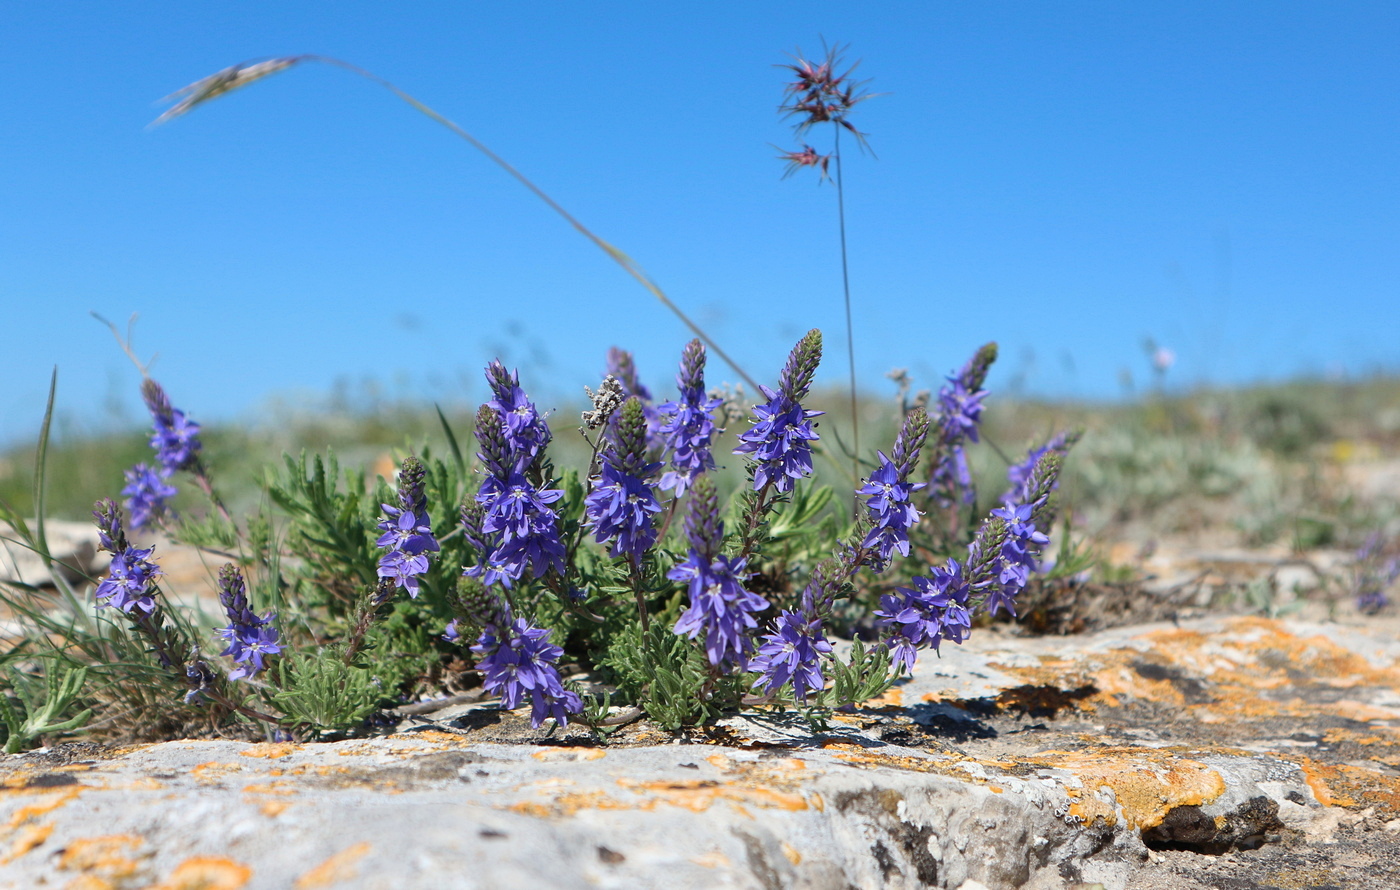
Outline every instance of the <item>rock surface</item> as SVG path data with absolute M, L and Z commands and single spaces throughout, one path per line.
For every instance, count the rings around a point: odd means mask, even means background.
M 724 887 L 1173 888 L 1383 888 L 1400 886 L 1400 648 L 1390 629 L 1236 618 L 1121 628 L 1076 638 L 1020 638 L 989 631 L 920 663 L 913 679 L 817 733 L 792 713 L 751 712 L 680 736 L 632 723 L 601 744 L 584 730 L 533 731 L 521 714 L 468 706 L 402 721 L 392 736 L 318 744 L 187 741 L 120 749 L 70 745 L 0 760 L 0 888 L 111 888 Z

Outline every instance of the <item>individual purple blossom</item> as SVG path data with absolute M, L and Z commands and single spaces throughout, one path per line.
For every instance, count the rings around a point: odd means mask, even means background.
M 885 568 L 896 551 L 902 556 L 908 557 L 910 545 L 908 530 L 916 524 L 921 514 L 910 501 L 911 493 L 924 487 L 926 483 L 910 483 L 902 479 L 898 467 L 882 452 L 876 452 L 882 465 L 871 474 L 866 485 L 856 492 L 866 498 L 866 508 L 872 524 L 860 547 L 870 552 L 866 562 L 877 572 Z
M 150 378 L 144 378 L 142 385 L 142 396 L 153 420 L 154 431 L 149 443 L 155 450 L 165 476 L 193 467 L 198 462 L 198 453 L 202 447 L 198 437 L 200 425 L 188 419 L 183 411 L 173 408 L 167 395 L 159 383 Z
M 380 559 L 377 571 L 379 578 L 391 580 L 395 588 L 405 589 L 415 599 L 420 589 L 420 577 L 429 570 L 428 552 L 438 552 L 441 548 L 432 531 L 424 490 L 425 469 L 417 458 L 409 457 L 404 461 L 398 477 L 398 504 L 381 504 L 385 517 L 377 525 L 382 534 L 375 543 L 388 551 Z
M 494 398 L 486 404 L 498 411 L 503 420 L 505 437 L 521 470 L 526 469 L 542 456 L 552 437 L 548 424 L 519 384 L 518 374 L 515 370 L 508 371 L 499 360 L 493 360 L 486 369 L 486 377 Z
M 229 674 L 230 681 L 253 677 L 265 667 L 264 658 L 282 652 L 277 629 L 273 624 L 277 615 L 271 611 L 260 617 L 252 611 L 247 598 L 245 581 L 239 571 L 232 563 L 221 567 L 218 580 L 219 599 L 230 624 L 217 631 L 218 636 L 226 641 L 228 645 L 221 655 L 230 657 L 240 666 Z
M 139 463 L 124 473 L 127 484 L 120 492 L 126 497 L 125 505 L 131 516 L 132 528 L 139 529 L 151 526 L 168 512 L 167 501 L 178 493 L 176 488 L 168 484 L 157 470 L 144 463 Z
M 584 709 L 578 693 L 564 688 L 556 664 L 564 650 L 549 642 L 550 630 L 531 626 L 524 618 L 512 618 L 507 607 L 498 621 L 488 622 L 471 651 L 478 657 L 477 668 L 483 672 L 483 685 L 489 693 L 500 696 L 502 709 L 516 709 L 526 697 L 531 701 L 531 726 L 538 727 L 551 715 L 561 725 L 567 725 L 569 714 L 577 714 Z
M 129 614 L 139 612 L 148 615 L 155 611 L 156 605 L 154 597 L 156 579 L 163 574 L 162 570 L 149 560 L 154 548 L 141 549 L 127 546 L 112 557 L 108 577 L 98 584 L 95 593 L 99 606 L 116 608 Z
M 765 694 L 772 695 L 791 681 L 796 700 L 804 702 L 809 693 L 824 689 L 824 679 L 821 668 L 821 658 L 833 651 L 823 632 L 820 618 L 808 618 L 798 612 L 784 610 L 778 618 L 775 629 L 764 637 L 756 655 L 749 664 L 749 669 L 761 674 L 754 688 L 763 687 Z
M 706 477 L 695 486 L 686 520 L 686 528 L 690 546 L 688 557 L 668 573 L 669 578 L 687 583 L 689 606 L 674 626 L 674 632 L 694 639 L 702 635 L 708 660 L 715 667 L 745 669 L 752 649 L 751 630 L 757 627 L 756 615 L 770 605 L 766 599 L 745 589 L 743 584 L 747 576 L 744 558 L 726 556 L 719 553 L 724 537 L 723 523 L 719 518 L 718 496 L 714 484 Z
M 902 671 L 912 671 L 920 648 L 932 648 L 937 651 L 941 640 L 962 643 L 970 632 L 971 614 L 967 606 L 970 590 L 961 566 L 955 559 L 949 559 L 946 565 L 932 568 L 932 577 L 915 576 L 910 587 L 897 587 L 893 593 L 881 595 L 881 608 L 875 612 L 877 623 L 885 632 L 883 639 L 891 652 L 894 665 Z
M 460 642 L 461 636 L 458 625 L 458 619 L 453 619 L 447 624 L 441 637 L 444 640 L 451 643 Z
M 799 401 L 808 393 L 817 366 L 821 358 L 821 333 L 814 329 L 801 339 L 792 351 L 782 373 L 778 391 L 759 385 L 768 402 L 753 408 L 754 425 L 739 436 L 740 443 L 733 453 L 749 455 L 753 470 L 753 488 L 757 492 L 771 485 L 780 493 L 790 492 L 796 480 L 810 475 L 813 470 L 810 442 L 820 439 L 810 420 L 825 412 L 804 410 Z
M 677 381 L 681 398 L 663 404 L 658 408 L 661 420 L 658 430 L 671 457 L 671 468 L 661 476 L 660 489 L 674 491 L 677 497 L 682 496 L 698 475 L 716 466 L 709 447 L 717 430 L 712 414 L 724 401 L 706 396 L 704 386 L 705 347 L 699 339 L 693 339 L 684 349 Z
M 602 451 L 600 472 L 592 481 L 592 490 L 585 500 L 586 526 L 593 531 L 597 542 L 609 544 L 611 556 L 625 556 L 635 561 L 655 542 L 658 532 L 651 518 L 662 509 L 649 483 L 662 464 L 646 461 L 645 418 L 640 400 L 633 395 L 627 399 L 618 415 L 617 424 L 608 434 L 608 446 Z

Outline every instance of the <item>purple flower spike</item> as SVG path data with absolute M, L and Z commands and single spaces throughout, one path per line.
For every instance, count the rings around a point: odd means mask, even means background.
M 508 710 L 517 708 L 527 696 L 531 702 L 531 725 L 538 728 L 548 717 L 554 717 L 560 725 L 567 725 L 569 714 L 577 714 L 584 709 L 578 694 L 564 688 L 558 672 L 557 661 L 564 651 L 549 642 L 550 630 L 530 626 L 524 618 L 511 619 L 507 609 L 501 621 L 488 624 L 471 650 L 478 658 L 477 666 L 483 673 L 485 690 L 501 697 L 501 707 Z
M 609 432 L 609 444 L 602 454 L 600 474 L 592 479 L 592 490 L 585 500 L 586 525 L 594 531 L 596 542 L 610 544 L 610 555 L 638 560 L 655 541 L 658 533 L 652 522 L 652 516 L 660 512 L 661 507 L 649 483 L 662 464 L 646 462 L 645 418 L 641 401 L 634 396 L 627 399 L 617 417 L 617 424 Z
M 763 687 L 766 694 L 772 695 L 790 681 L 797 701 L 804 701 L 809 693 L 824 688 L 824 679 L 821 669 L 821 656 L 831 653 L 832 647 L 823 634 L 821 619 L 807 619 L 794 611 L 784 611 L 779 618 L 775 630 L 765 637 L 749 667 L 761 675 L 754 688 Z
M 385 517 L 377 525 L 382 534 L 376 541 L 377 546 L 388 550 L 378 563 L 378 576 L 383 579 L 392 579 L 395 587 L 407 590 L 410 596 L 416 598 L 420 587 L 419 578 L 429 570 L 428 552 L 438 552 L 440 547 L 431 529 L 423 487 L 425 471 L 417 457 L 406 458 L 398 476 L 398 505 L 381 504 Z
M 783 371 L 777 392 L 760 386 L 768 402 L 753 408 L 755 425 L 739 436 L 741 445 L 735 449 L 735 454 L 748 454 L 753 464 L 753 485 L 756 492 L 771 484 L 781 493 L 790 492 L 796 480 L 810 475 L 813 470 L 810 442 L 820 439 L 810 420 L 825 412 L 804 410 L 799 402 L 809 390 L 817 366 L 821 358 L 821 332 L 813 329 L 795 346 Z
M 112 499 L 103 499 L 96 502 L 92 515 L 98 529 L 100 549 L 115 555 L 128 547 L 122 524 L 122 515 L 120 509 Z
M 544 452 L 552 437 L 548 424 L 520 386 L 517 372 L 508 370 L 497 360 L 487 366 L 486 376 L 494 397 L 487 404 L 498 412 L 503 420 L 506 439 L 522 469 L 528 468 Z
M 699 339 L 693 339 L 685 348 L 677 381 L 681 398 L 660 405 L 661 422 L 659 430 L 671 455 L 671 469 L 663 474 L 659 486 L 664 490 L 674 490 L 677 497 L 682 496 L 698 475 L 716 466 L 710 450 L 711 441 L 717 430 L 711 414 L 722 404 L 723 399 L 707 399 L 704 389 L 705 348 Z
M 279 644 L 279 634 L 273 623 L 276 617 L 274 611 L 259 617 L 250 608 L 242 575 L 234 565 L 229 564 L 221 567 L 218 583 L 220 600 L 230 624 L 217 631 L 218 636 L 226 641 L 228 645 L 221 655 L 230 657 L 240 666 L 229 674 L 230 681 L 253 677 L 265 667 L 264 658 L 280 653 L 283 647 Z
M 713 483 L 703 476 L 694 489 L 686 524 L 691 546 L 688 558 L 674 567 L 667 575 L 671 579 L 688 583 L 689 606 L 676 623 L 674 631 L 694 639 L 703 634 L 708 661 L 715 667 L 746 669 L 752 646 L 750 632 L 757 627 L 756 615 L 769 605 L 768 600 L 742 587 L 747 575 L 744 558 L 722 556 L 718 553 L 724 534 L 718 515 L 718 497 Z
M 198 436 L 200 425 L 187 419 L 183 412 L 173 408 L 167 395 L 159 383 L 147 377 L 142 383 L 142 396 L 152 416 L 154 429 L 150 444 L 156 450 L 158 459 L 166 476 L 180 470 L 189 469 L 196 464 L 201 446 Z
M 481 455 L 487 474 L 476 496 L 476 505 L 463 510 L 463 520 L 468 542 L 481 555 L 478 565 L 466 568 L 465 575 L 480 578 L 487 584 L 500 582 L 509 588 L 528 568 L 538 577 L 551 570 L 564 573 L 566 552 L 560 536 L 557 513 L 550 506 L 563 496 L 562 490 L 537 489 L 526 472 L 534 459 L 530 452 L 515 451 L 511 444 L 507 420 L 489 404 L 479 409 L 476 434 L 483 448 Z
M 910 483 L 903 481 L 896 465 L 881 452 L 877 452 L 882 466 L 872 473 L 866 485 L 856 492 L 867 498 L 867 510 L 873 526 L 862 542 L 862 549 L 873 551 L 866 561 L 876 572 L 883 571 L 896 551 L 902 556 L 908 556 L 910 547 L 908 531 L 918 520 L 921 514 L 910 501 L 911 493 L 924 487 L 925 483 Z

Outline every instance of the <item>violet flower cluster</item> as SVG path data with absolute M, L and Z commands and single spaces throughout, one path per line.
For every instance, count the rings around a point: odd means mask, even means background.
M 780 614 L 773 631 L 765 635 L 749 667 L 760 674 L 756 687 L 761 687 L 770 696 L 790 682 L 797 700 L 802 702 L 810 693 L 822 691 L 824 679 L 821 669 L 821 659 L 832 652 L 832 647 L 824 634 L 821 619 L 801 611 L 785 610 Z
M 610 554 L 637 562 L 656 540 L 658 533 L 652 517 L 662 509 L 650 485 L 662 464 L 647 461 L 646 420 L 642 404 L 636 396 L 629 396 L 615 417 L 615 425 L 607 432 L 607 443 L 600 455 L 599 474 L 592 479 L 592 490 L 585 499 L 585 524 L 595 535 L 596 542 L 609 545 Z
M 125 472 L 126 485 L 122 490 L 127 508 L 131 514 L 133 528 L 146 528 L 168 513 L 167 501 L 177 495 L 177 489 L 168 482 L 175 472 L 197 467 L 201 443 L 198 436 L 200 425 L 188 419 L 182 411 L 174 408 L 160 383 L 145 377 L 141 388 L 143 399 L 151 415 L 154 429 L 149 443 L 156 453 L 157 468 L 142 463 Z
M 398 478 L 398 505 L 380 504 L 385 516 L 376 526 L 382 533 L 375 545 L 388 550 L 379 560 L 377 571 L 378 577 L 392 581 L 395 589 L 404 589 L 415 599 L 420 590 L 420 577 L 430 569 L 428 553 L 440 551 L 440 546 L 432 531 L 424 490 L 425 469 L 417 458 L 409 457 L 403 463 Z
M 540 577 L 551 569 L 563 573 L 566 551 L 560 538 L 559 519 L 551 505 L 563 496 L 561 490 L 543 489 L 536 484 L 539 466 L 552 435 L 547 424 L 519 385 L 518 376 L 493 361 L 486 372 L 495 397 L 478 410 L 476 429 L 485 476 L 473 504 L 463 507 L 463 525 L 467 540 L 477 552 L 480 561 L 463 572 L 488 584 L 500 583 L 509 588 L 528 570 Z
M 1393 556 L 1385 558 L 1385 539 L 1378 533 L 1370 536 L 1364 545 L 1355 553 L 1354 582 L 1357 608 L 1364 613 L 1373 614 L 1385 608 L 1390 603 L 1386 591 L 1400 576 L 1400 557 Z
M 277 615 L 271 611 L 262 616 L 256 615 L 250 607 L 243 577 L 235 565 L 227 564 L 220 569 L 218 581 L 219 598 L 230 624 L 217 630 L 217 635 L 228 643 L 221 655 L 231 658 L 240 666 L 228 674 L 230 680 L 250 678 L 265 668 L 265 657 L 280 653 L 283 648 L 279 641 L 279 632 L 273 624 Z
M 980 387 L 996 354 L 995 344 L 988 344 L 980 349 L 958 373 L 947 378 L 947 383 L 938 393 L 939 411 L 937 421 L 939 429 L 938 446 L 935 450 L 929 492 L 940 505 L 946 508 L 960 502 L 966 504 L 972 503 L 975 495 L 964 442 L 979 442 L 979 426 L 983 409 L 982 401 L 988 393 Z
M 583 704 L 577 693 L 564 687 L 556 665 L 564 650 L 549 642 L 550 630 L 531 626 L 524 618 L 513 617 L 509 605 L 501 600 L 471 650 L 477 657 L 477 668 L 483 672 L 483 685 L 489 693 L 500 696 L 502 709 L 516 709 L 525 698 L 530 700 L 532 726 L 539 727 L 548 717 L 554 717 L 560 725 L 567 725 L 568 715 L 582 712 Z
M 759 385 L 768 402 L 753 408 L 754 425 L 739 436 L 741 444 L 734 450 L 735 454 L 748 455 L 752 465 L 754 491 L 762 491 L 771 485 L 780 493 L 791 492 L 796 481 L 813 473 L 811 442 L 820 439 L 811 420 L 825 412 L 805 410 L 799 402 L 807 395 L 822 354 L 821 332 L 814 329 L 802 338 L 791 352 L 783 371 L 777 391 Z
M 95 595 L 99 607 L 114 607 L 128 614 L 149 615 L 155 611 L 156 579 L 163 574 L 160 568 L 149 560 L 154 548 L 137 548 L 130 545 L 124 532 L 120 508 L 109 498 L 98 502 L 93 514 L 98 529 L 100 548 L 113 554 L 108 576 L 97 585 Z
M 706 397 L 704 384 L 705 348 L 699 339 L 693 339 L 684 349 L 677 381 L 680 394 L 679 399 L 662 404 L 658 410 L 661 418 L 658 431 L 671 458 L 671 468 L 662 474 L 659 487 L 664 490 L 672 490 L 679 498 L 700 474 L 716 467 L 711 451 L 711 442 L 717 431 L 712 414 L 722 403 L 723 399 Z
M 962 643 L 970 633 L 971 615 L 968 603 L 971 590 L 963 574 L 963 569 L 956 559 L 949 559 L 946 566 L 933 567 L 931 578 L 916 575 L 910 587 L 897 587 L 894 592 L 882 595 L 880 599 L 881 608 L 875 612 L 878 626 L 886 631 L 885 641 L 890 650 L 894 666 L 901 670 L 912 670 L 916 660 L 916 650 L 922 648 L 938 649 L 940 642 L 945 639 L 955 643 Z
M 767 599 L 744 588 L 746 558 L 720 554 L 725 528 L 719 517 L 718 492 L 709 477 L 701 477 L 694 486 L 686 519 L 686 533 L 690 547 L 688 556 L 668 573 L 668 578 L 687 583 L 689 604 L 674 627 L 675 633 L 694 639 L 703 636 L 706 655 L 711 665 L 722 670 L 747 670 L 752 647 L 751 632 L 757 625 L 757 614 L 769 606 Z

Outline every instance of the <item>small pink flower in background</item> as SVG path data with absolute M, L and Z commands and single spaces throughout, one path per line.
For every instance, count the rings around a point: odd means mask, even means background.
M 1152 354 L 1151 359 L 1154 369 L 1159 373 L 1165 373 L 1175 364 L 1176 358 L 1175 352 L 1167 347 L 1161 346 L 1156 349 Z

